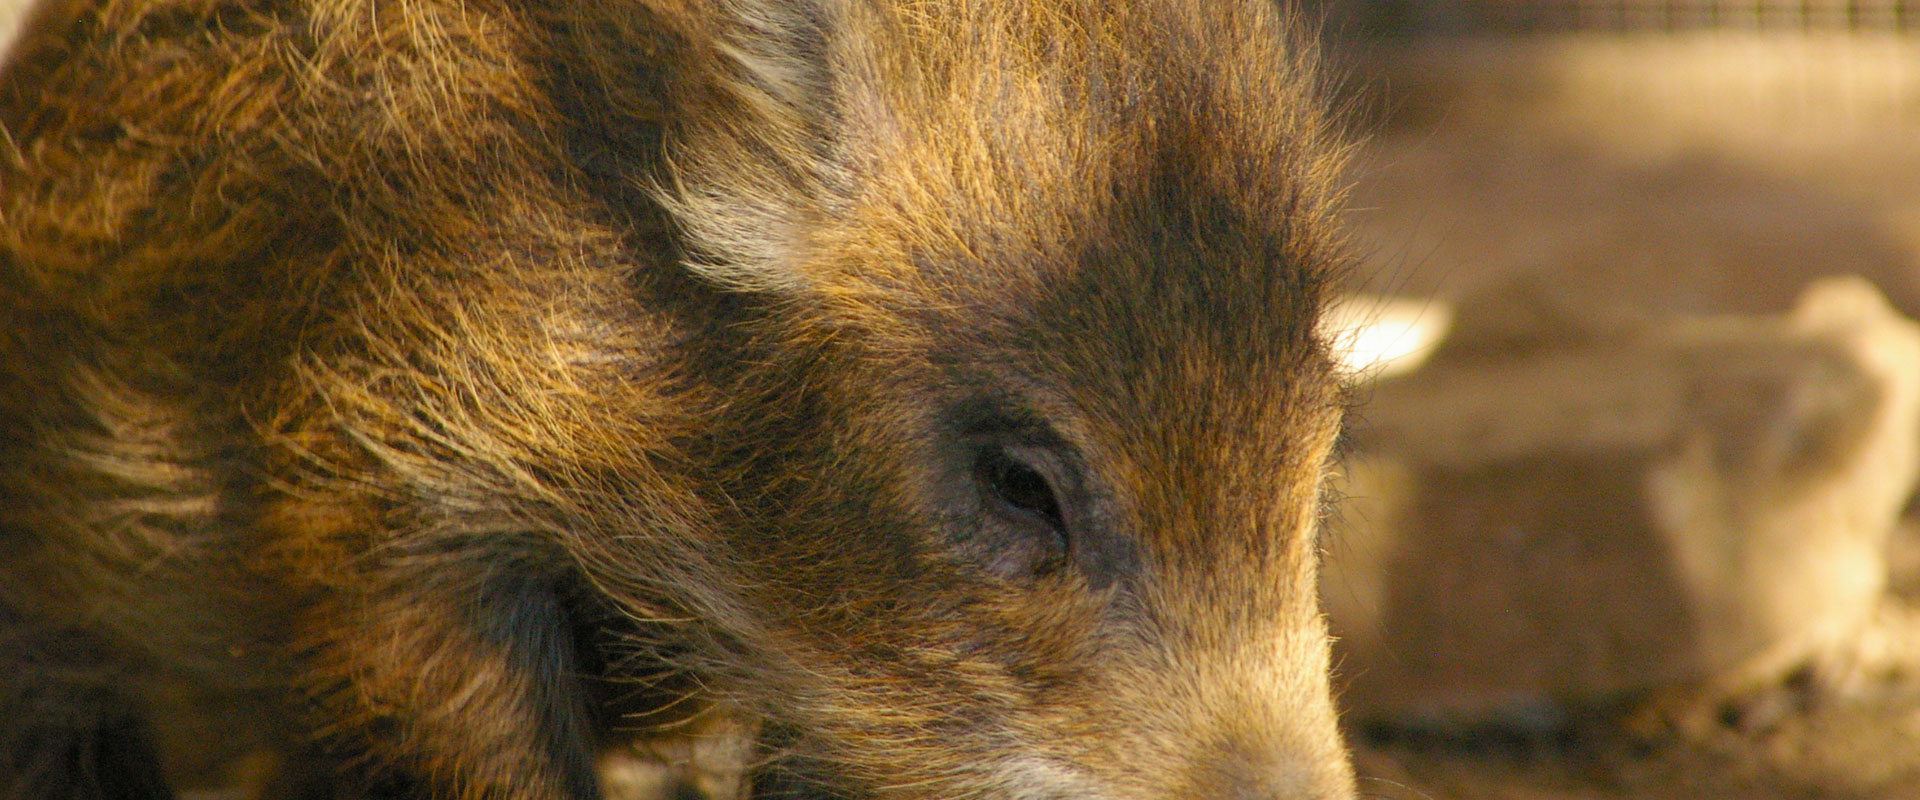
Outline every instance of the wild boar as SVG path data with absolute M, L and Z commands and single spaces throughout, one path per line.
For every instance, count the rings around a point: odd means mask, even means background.
M 595 798 L 595 753 L 624 737 L 676 737 L 694 718 L 736 719 L 757 732 L 749 781 L 756 796 L 875 798 L 1350 798 L 1353 788 L 1329 693 L 1327 645 L 1315 590 L 1321 482 L 1344 400 L 1316 320 L 1343 253 L 1334 219 L 1338 152 L 1308 41 L 1287 10 L 1262 0 L 46 0 L 13 50 L 0 89 L 0 796 L 26 799 L 167 797 L 191 759 L 268 752 L 265 795 L 302 798 Z

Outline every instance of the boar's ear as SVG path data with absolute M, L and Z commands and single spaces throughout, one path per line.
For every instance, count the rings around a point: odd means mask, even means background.
M 807 253 L 814 245 L 807 235 L 834 204 L 838 121 L 829 60 L 832 49 L 823 8 L 806 0 L 723 0 L 726 26 L 714 39 L 717 56 L 712 107 L 695 110 L 670 129 L 655 195 L 684 234 L 688 268 L 714 281 L 746 289 L 795 291 L 811 287 L 822 276 L 806 274 Z
M 812 222 L 835 206 L 839 120 L 834 81 L 835 31 L 843 14 L 839 0 L 564 0 L 570 7 L 571 50 L 559 57 L 586 62 L 598 108 L 583 109 L 606 136 L 625 137 L 642 168 L 625 179 L 640 182 L 671 219 L 691 270 L 722 285 L 751 290 L 796 291 L 818 282 L 803 268 Z

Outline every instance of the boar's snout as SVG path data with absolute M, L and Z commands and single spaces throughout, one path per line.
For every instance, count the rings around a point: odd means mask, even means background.
M 1224 756 L 1210 764 L 1203 765 L 1200 772 L 1205 778 L 1182 796 L 1193 800 L 1348 800 L 1355 797 L 1350 778 L 1345 770 L 1323 758 L 1294 754 L 1280 755 L 1248 753 Z

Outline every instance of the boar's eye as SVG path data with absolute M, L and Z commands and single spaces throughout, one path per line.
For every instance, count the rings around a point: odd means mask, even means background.
M 996 499 L 1015 509 L 1038 517 L 1053 527 L 1065 529 L 1058 501 L 1048 481 L 1034 468 L 1003 452 L 993 452 L 983 456 L 980 466 L 981 478 L 991 489 Z
M 1036 572 L 1048 571 L 1065 557 L 1067 550 L 1067 526 L 1060 502 L 1052 483 L 1043 472 L 1016 454 L 1000 448 L 991 448 L 980 452 L 975 463 L 975 477 L 983 489 L 993 513 L 1011 523 L 1035 529 L 1049 553 L 1034 567 Z

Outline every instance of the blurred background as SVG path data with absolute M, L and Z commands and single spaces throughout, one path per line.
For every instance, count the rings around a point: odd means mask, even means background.
M 1455 296 L 1517 277 L 1537 277 L 1579 293 L 1621 296 L 1655 308 L 1697 311 L 1783 311 L 1811 276 L 1853 272 L 1873 278 L 1904 313 L 1920 312 L 1920 4 L 1909 0 L 1519 2 L 1515 0 L 1349 0 L 1328 9 L 1336 57 L 1353 67 L 1349 87 L 1370 144 L 1359 159 L 1353 220 L 1371 257 L 1368 284 L 1378 290 Z
M 1920 0 L 1563 0 L 1325 0 L 1327 51 L 1349 77 L 1339 90 L 1360 134 L 1348 220 L 1361 261 L 1341 323 L 1355 346 L 1355 411 L 1327 547 L 1326 601 L 1336 630 L 1344 704 L 1368 793 L 1387 798 L 1920 798 L 1920 546 L 1911 499 L 1920 447 L 1920 179 Z

